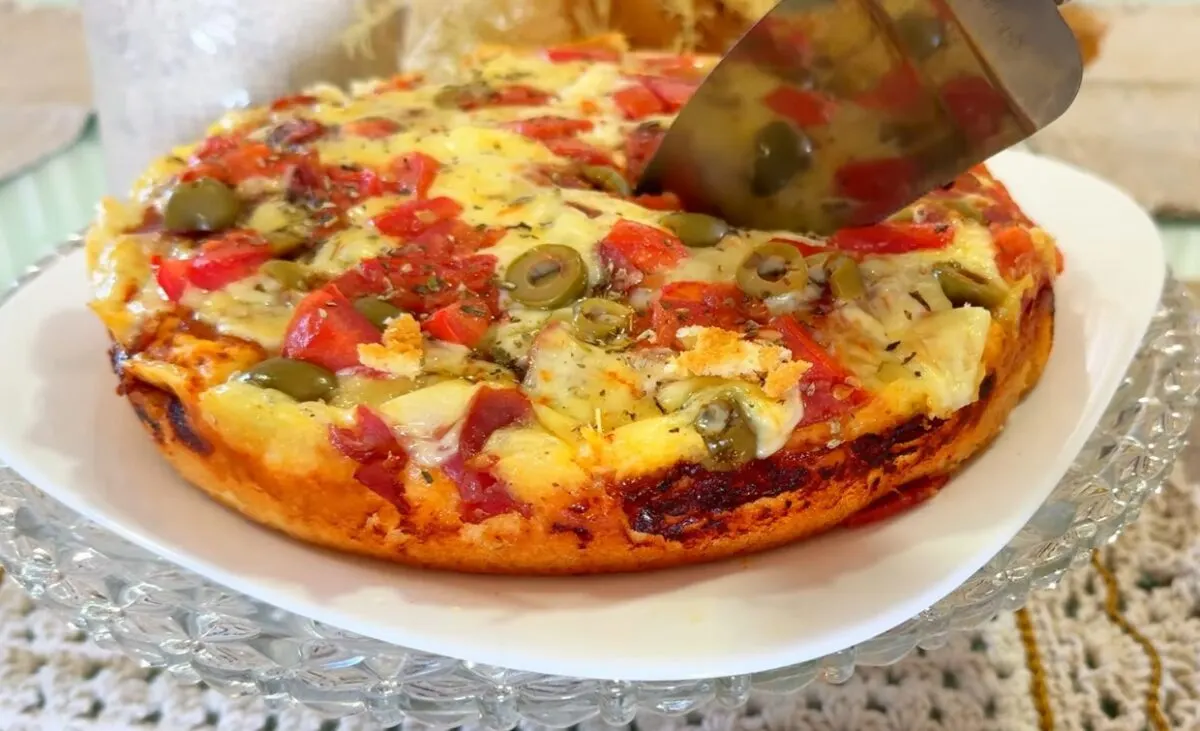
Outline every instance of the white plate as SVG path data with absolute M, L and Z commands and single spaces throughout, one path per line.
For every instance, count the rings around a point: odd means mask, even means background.
M 417 571 L 316 550 L 250 524 L 184 484 L 162 461 L 125 402 L 114 395 L 115 380 L 107 365 L 105 334 L 85 305 L 87 294 L 82 255 L 76 254 L 54 266 L 0 309 L 0 405 L 0 458 L 49 494 L 134 543 L 245 594 L 336 626 L 424 651 L 508 667 L 575 676 L 660 680 L 714 677 L 776 668 L 840 650 L 901 623 L 947 594 L 1009 542 L 1053 489 L 1097 423 L 1136 351 L 1159 299 L 1164 272 L 1161 244 L 1153 222 L 1129 198 L 1104 182 L 1061 164 L 1023 154 L 1005 153 L 992 165 L 1030 215 L 1058 236 L 1068 264 L 1058 288 L 1055 347 L 1041 384 L 1014 414 L 1001 438 L 927 505 L 876 527 L 836 533 L 759 556 L 689 569 L 614 577 L 559 579 L 488 578 Z

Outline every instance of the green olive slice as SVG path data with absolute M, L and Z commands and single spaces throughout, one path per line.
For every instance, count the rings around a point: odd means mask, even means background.
M 555 309 L 566 305 L 583 295 L 588 285 L 588 273 L 583 257 L 574 249 L 565 245 L 548 244 L 535 247 L 516 258 L 508 268 L 506 276 L 510 295 L 521 304 L 538 309 Z
M 613 167 L 600 165 L 584 165 L 580 170 L 580 174 L 584 179 L 608 192 L 621 197 L 627 197 L 632 195 L 632 188 L 623 175 Z
M 896 19 L 895 26 L 898 35 L 905 47 L 912 56 L 918 60 L 924 60 L 946 45 L 947 40 L 945 23 L 938 17 L 917 12 L 909 12 Z
M 262 264 L 259 269 L 259 273 L 277 282 L 281 289 L 291 291 L 308 291 L 311 273 L 305 265 L 290 260 L 273 259 Z
M 782 191 L 796 175 L 808 169 L 812 162 L 813 144 L 808 136 L 787 122 L 776 120 L 769 123 L 758 132 L 754 140 L 753 163 L 750 185 L 751 193 L 758 197 L 770 197 Z
M 783 242 L 771 242 L 760 246 L 745 258 L 739 266 L 736 275 L 737 282 L 742 291 L 753 297 L 764 298 L 789 292 L 802 290 L 808 283 L 808 270 L 804 257 L 795 247 Z
M 353 307 L 379 329 L 384 329 L 389 321 L 403 313 L 400 308 L 381 298 L 368 296 L 359 298 L 353 302 Z
M 433 99 L 435 106 L 445 109 L 458 108 L 465 108 L 489 97 L 493 92 L 490 86 L 482 81 L 474 81 L 469 83 L 446 86 L 439 90 Z
M 572 321 L 572 326 L 577 336 L 585 342 L 602 347 L 622 347 L 628 344 L 633 320 L 633 309 L 613 301 L 600 298 L 587 298 L 575 303 Z
M 953 262 L 942 262 L 934 265 L 933 273 L 947 298 L 954 306 L 972 305 L 993 310 L 1003 304 L 1006 298 L 1006 292 L 994 282 Z
M 856 299 L 862 296 L 865 290 L 859 267 L 856 261 L 849 257 L 839 253 L 830 258 L 827 264 L 828 270 L 828 279 L 832 294 L 838 299 L 846 301 Z
M 281 392 L 298 401 L 315 401 L 325 399 L 337 386 L 337 376 L 323 367 L 302 361 L 281 357 L 274 357 L 263 361 L 238 376 L 238 380 L 266 389 L 273 389 Z
M 709 457 L 707 466 L 711 469 L 722 470 L 734 469 L 754 459 L 757 451 L 757 438 L 752 425 L 741 404 L 733 397 L 718 397 L 701 407 L 693 422 L 694 427 L 704 441 Z
M 230 187 L 215 179 L 202 178 L 197 180 L 177 184 L 170 193 L 163 212 L 164 224 L 167 230 L 178 233 L 207 232 L 221 231 L 234 226 L 242 207 L 240 199 Z
M 731 227 L 724 221 L 715 217 L 699 213 L 677 212 L 665 216 L 661 221 L 662 225 L 672 232 L 687 246 L 691 248 L 705 248 L 715 246 L 731 231 Z

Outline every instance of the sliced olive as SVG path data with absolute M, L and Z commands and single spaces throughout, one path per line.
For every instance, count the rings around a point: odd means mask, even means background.
M 953 262 L 943 262 L 934 265 L 933 272 L 948 300 L 956 306 L 971 305 L 992 309 L 1002 305 L 1006 297 L 1005 291 L 994 282 Z
M 438 91 L 433 100 L 435 105 L 441 108 L 466 108 L 487 98 L 494 93 L 489 85 L 481 81 L 476 81 L 463 84 L 447 86 Z
M 402 310 L 384 299 L 376 297 L 363 297 L 354 301 L 353 305 L 356 310 L 370 321 L 377 327 L 381 329 L 385 328 L 388 321 L 402 314 Z
M 747 294 L 753 297 L 764 298 L 789 292 L 802 290 L 807 285 L 808 279 L 807 265 L 803 256 L 794 246 L 781 242 L 771 242 L 760 246 L 744 259 L 738 269 L 736 276 L 739 287 Z
M 847 256 L 839 254 L 831 257 L 828 263 L 828 279 L 833 295 L 840 300 L 852 300 L 864 295 L 864 285 L 857 262 Z
M 194 181 L 179 183 L 171 192 L 163 211 L 164 225 L 168 230 L 179 233 L 221 231 L 234 225 L 241 210 L 241 201 L 232 189 L 220 181 L 209 178 L 202 178 Z
M 278 390 L 298 401 L 313 401 L 325 399 L 337 387 L 337 377 L 330 371 L 322 367 L 302 361 L 281 357 L 274 357 L 263 361 L 239 376 L 239 380 L 262 388 Z
M 632 189 L 625 177 L 616 169 L 608 166 L 594 165 L 585 165 L 580 169 L 580 173 L 584 179 L 608 192 L 621 197 L 629 197 L 632 193 Z
M 769 197 L 783 190 L 796 175 L 810 167 L 814 144 L 809 137 L 789 123 L 781 120 L 775 120 L 763 127 L 755 137 L 753 170 L 750 183 L 751 192 L 757 197 Z
M 660 223 L 675 234 L 685 245 L 692 248 L 705 248 L 715 246 L 731 231 L 731 227 L 724 221 L 715 217 L 699 213 L 677 212 L 665 216 Z
M 540 309 L 555 309 L 570 303 L 584 294 L 588 285 L 588 273 L 584 260 L 575 249 L 562 245 L 548 244 L 533 248 L 518 257 L 509 265 L 506 277 L 513 298 L 524 305 Z
M 621 347 L 628 344 L 633 318 L 633 309 L 613 301 L 599 298 L 587 298 L 576 303 L 572 320 L 572 326 L 577 336 L 582 340 L 591 344 L 603 347 Z
M 309 287 L 309 281 L 311 273 L 305 265 L 287 260 L 273 259 L 260 266 L 259 273 L 277 282 L 281 289 L 295 291 L 306 291 Z
M 405 378 L 379 378 L 356 376 L 351 376 L 340 380 L 337 388 L 329 398 L 330 405 L 341 408 L 351 408 L 360 404 L 371 406 L 377 406 L 416 389 L 417 385 L 413 380 Z
M 922 60 L 934 54 L 946 44 L 946 25 L 939 17 L 916 12 L 910 12 L 898 18 L 895 22 L 895 28 L 906 49 L 915 59 Z
M 693 425 L 704 441 L 709 457 L 707 466 L 711 469 L 727 470 L 736 468 L 756 458 L 757 438 L 752 425 L 740 403 L 732 397 L 721 397 L 709 402 L 702 407 L 694 420 Z

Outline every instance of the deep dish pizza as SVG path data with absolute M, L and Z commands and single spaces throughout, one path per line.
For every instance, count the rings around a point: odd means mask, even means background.
M 228 114 L 202 140 L 155 163 L 126 202 L 107 201 L 86 239 L 96 310 L 113 338 L 112 363 L 126 396 L 160 450 L 185 479 L 253 520 L 312 543 L 410 564 L 478 572 L 579 573 L 636 570 L 697 562 L 774 547 L 849 522 L 869 520 L 933 493 L 956 467 L 995 436 L 1023 393 L 1036 382 L 1051 348 L 1058 250 L 985 169 L 977 168 L 886 221 L 820 239 L 789 232 L 736 230 L 717 218 L 681 211 L 672 195 L 635 196 L 630 186 L 710 60 L 625 52 L 594 43 L 539 52 L 484 51 L 467 61 L 461 83 L 438 86 L 406 75 L 352 89 L 316 88 L 265 107 Z

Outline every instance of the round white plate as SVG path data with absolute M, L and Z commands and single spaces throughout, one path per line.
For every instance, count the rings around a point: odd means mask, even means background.
M 0 458 L 65 505 L 157 554 L 243 593 L 311 618 L 412 648 L 500 666 L 574 676 L 651 680 L 704 678 L 776 668 L 844 649 L 901 623 L 943 597 L 988 560 L 1016 534 L 1061 478 L 1101 416 L 1137 349 L 1160 296 L 1164 272 L 1161 244 L 1153 222 L 1130 199 L 1106 183 L 1064 165 L 1017 152 L 997 157 L 992 165 L 1030 215 L 1059 237 L 1068 264 L 1058 287 L 1055 346 L 1042 382 L 1015 412 L 1002 436 L 930 503 L 876 527 L 836 533 L 757 556 L 689 569 L 623 576 L 562 579 L 493 578 L 418 571 L 317 550 L 259 528 L 187 487 L 162 461 L 126 403 L 114 394 L 115 379 L 107 365 L 105 333 L 88 309 L 83 257 L 77 253 L 55 265 L 0 308 Z

